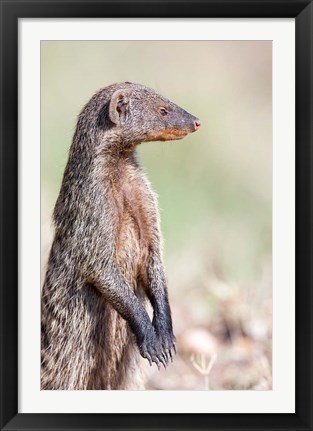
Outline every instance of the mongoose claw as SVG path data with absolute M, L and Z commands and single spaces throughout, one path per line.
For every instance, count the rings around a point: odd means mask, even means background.
M 155 362 L 157 366 L 160 371 L 160 362 L 162 362 L 164 366 L 164 363 L 156 356 L 155 355 L 151 356 L 150 355 L 148 352 L 144 353 L 143 357 L 148 360 L 150 366 L 152 366 Z
M 150 366 L 152 366 L 152 359 L 150 355 L 148 355 L 150 354 L 146 352 L 144 358 L 146 358 L 148 361 Z
M 156 354 L 151 355 L 147 352 L 144 352 L 146 353 L 142 356 L 145 358 L 149 361 L 150 366 L 152 366 L 153 361 L 157 366 L 160 371 L 161 363 L 166 369 L 167 365 L 167 362 L 165 358 L 163 357 L 165 356 L 163 352 L 162 352 L 159 354 L 154 353 Z
M 155 355 L 152 359 L 153 362 L 155 362 L 158 368 L 159 371 L 160 369 L 160 361 L 159 360 Z
M 166 363 L 166 365 L 168 365 L 169 359 L 169 357 L 167 352 L 166 349 L 163 353 L 162 351 L 162 355 Z
M 173 349 L 175 353 L 176 354 L 177 354 L 176 345 L 175 341 L 173 344 Z
M 166 370 L 167 367 L 167 362 L 164 358 L 164 353 L 162 353 L 159 357 L 160 362 L 161 362 Z

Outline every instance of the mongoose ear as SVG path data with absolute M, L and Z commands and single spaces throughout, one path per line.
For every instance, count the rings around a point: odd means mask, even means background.
M 115 124 L 123 123 L 126 117 L 129 101 L 130 93 L 128 93 L 123 90 L 118 90 L 113 93 L 110 103 L 109 108 L 109 116 L 112 122 Z

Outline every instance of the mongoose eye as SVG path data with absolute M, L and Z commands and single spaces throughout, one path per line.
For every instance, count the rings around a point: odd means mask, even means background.
M 163 117 L 166 116 L 168 114 L 168 110 L 167 112 L 166 108 L 162 107 L 159 109 L 159 111 L 162 117 L 163 115 Z

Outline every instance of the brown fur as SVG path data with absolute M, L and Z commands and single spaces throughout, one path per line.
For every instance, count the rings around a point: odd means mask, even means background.
M 138 84 L 125 83 L 111 85 L 95 94 L 82 111 L 79 117 L 54 214 L 55 235 L 51 249 L 42 294 L 42 356 L 41 389 L 134 389 L 143 388 L 140 372 L 140 355 L 157 364 L 167 366 L 175 348 L 170 309 L 168 301 L 166 281 L 162 262 L 161 239 L 156 198 L 136 159 L 135 146 L 143 141 L 177 139 L 199 128 L 197 119 L 150 89 Z M 145 309 L 145 297 L 151 302 L 154 312 L 152 323 Z M 168 112 L 164 114 L 159 108 L 166 106 Z

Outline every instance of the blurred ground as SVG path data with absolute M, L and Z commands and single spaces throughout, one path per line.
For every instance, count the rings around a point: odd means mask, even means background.
M 41 155 L 42 177 L 42 263 L 44 267 L 51 239 L 50 223 L 52 210 L 58 193 L 77 116 L 81 108 L 98 89 L 114 82 L 127 81 L 139 82 L 151 87 L 202 120 L 201 130 L 181 141 L 143 144 L 139 149 L 141 162 L 159 198 L 166 268 L 178 350 L 175 360 L 168 370 L 159 372 L 145 364 L 149 389 L 245 389 L 266 390 L 271 389 L 272 282 L 271 277 L 272 134 L 271 41 L 234 41 L 168 42 L 148 41 L 100 42 L 41 42 Z

